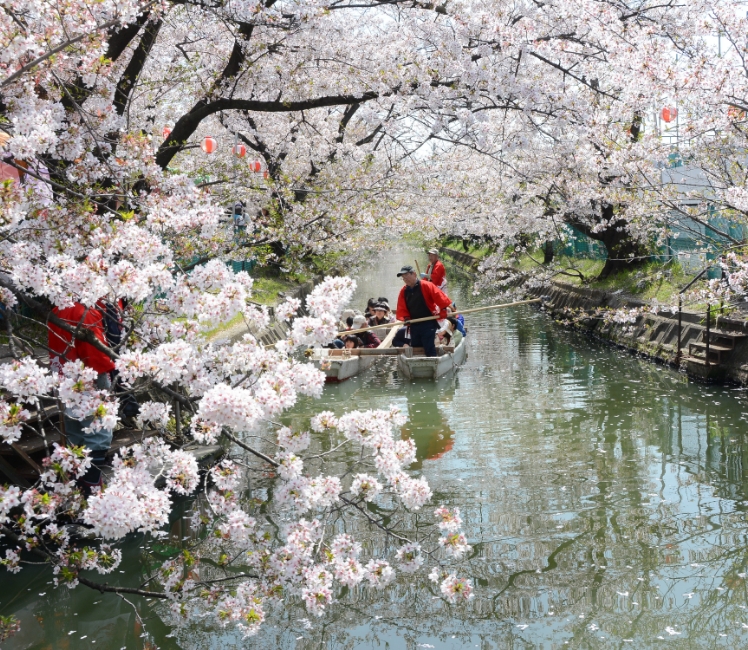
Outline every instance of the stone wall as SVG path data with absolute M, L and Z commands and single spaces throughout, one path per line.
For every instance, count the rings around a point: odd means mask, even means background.
M 647 311 L 650 305 L 618 291 L 606 291 L 576 286 L 560 282 L 553 282 L 545 286 L 531 289 L 526 292 L 530 297 L 544 297 L 542 309 L 558 322 L 652 359 L 680 369 L 697 379 L 712 381 L 729 381 L 748 385 L 748 323 L 745 319 L 720 315 L 713 308 L 710 320 L 709 337 L 711 353 L 707 364 L 705 351 L 706 333 L 706 312 L 683 311 L 680 316 L 676 313 Z M 472 275 L 478 267 L 479 259 L 451 249 L 442 249 L 443 253 L 454 263 Z M 617 322 L 606 316 L 615 310 L 631 312 L 630 322 Z M 680 337 L 680 356 L 678 343 Z

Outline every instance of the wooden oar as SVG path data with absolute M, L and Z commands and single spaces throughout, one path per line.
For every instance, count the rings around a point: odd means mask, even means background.
M 457 311 L 452 315 L 474 313 L 494 309 L 504 308 L 541 302 L 541 298 L 532 299 L 507 303 L 487 306 Z M 395 321 L 397 322 L 383 324 L 349 331 L 339 332 L 338 336 L 350 335 L 369 331 L 380 328 L 392 328 L 404 325 L 406 321 Z M 441 316 L 432 316 L 428 317 L 413 319 L 407 322 L 412 324 L 441 319 Z

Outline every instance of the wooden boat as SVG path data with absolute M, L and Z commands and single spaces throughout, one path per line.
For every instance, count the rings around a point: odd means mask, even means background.
M 362 349 L 352 350 L 317 348 L 313 350 L 312 361 L 325 373 L 327 382 L 340 382 L 358 374 L 371 366 L 382 357 L 399 351 L 395 348 L 391 348 L 391 342 L 396 333 L 396 328 L 392 328 L 390 332 L 376 349 Z
M 467 350 L 464 337 L 456 348 L 450 347 L 437 348 L 437 357 L 426 357 L 423 348 L 406 348 L 405 353 L 398 356 L 398 369 L 406 379 L 423 378 L 436 379 L 462 364 L 467 357 Z

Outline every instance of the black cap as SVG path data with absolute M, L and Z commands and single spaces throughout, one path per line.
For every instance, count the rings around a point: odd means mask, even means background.
M 408 265 L 404 265 L 397 274 L 397 277 L 400 277 L 405 274 L 415 272 L 415 270 L 412 266 Z

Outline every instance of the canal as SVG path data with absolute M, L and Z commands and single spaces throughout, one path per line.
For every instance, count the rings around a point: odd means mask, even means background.
M 748 646 L 747 530 L 748 444 L 745 433 L 748 404 L 745 389 L 694 384 L 677 373 L 559 327 L 534 307 L 480 313 L 468 318 L 469 357 L 464 367 L 436 382 L 406 382 L 397 376 L 394 359 L 384 359 L 363 375 L 327 388 L 321 400 L 302 400 L 285 420 L 303 427 L 314 413 L 399 406 L 410 418 L 401 435 L 414 438 L 419 456 L 412 470 L 429 478 L 435 501 L 459 507 L 474 551 L 462 569 L 476 584 L 476 597 L 466 605 L 449 606 L 424 582 L 401 581 L 392 590 L 351 592 L 324 618 L 311 620 L 300 607 L 270 619 L 259 635 L 243 642 L 235 631 L 204 627 L 196 620 L 184 629 L 172 628 L 163 604 L 132 597 L 128 602 L 80 588 L 71 592 L 47 585 L 48 574 L 24 570 L 19 576 L 3 575 L 0 612 L 21 618 L 22 631 L 4 645 L 9 648 L 142 648 L 146 642 L 162 648 L 479 648 L 483 649 L 622 648 L 735 648 Z M 395 271 L 419 253 L 400 251 L 389 255 L 378 268 L 360 273 L 356 307 L 370 297 L 387 296 L 394 308 L 399 282 Z M 155 555 L 191 536 L 185 519 L 175 518 L 169 537 L 156 543 L 133 539 L 125 548 L 133 584 L 148 573 Z M 453 275 L 448 289 L 461 306 L 482 304 Z

